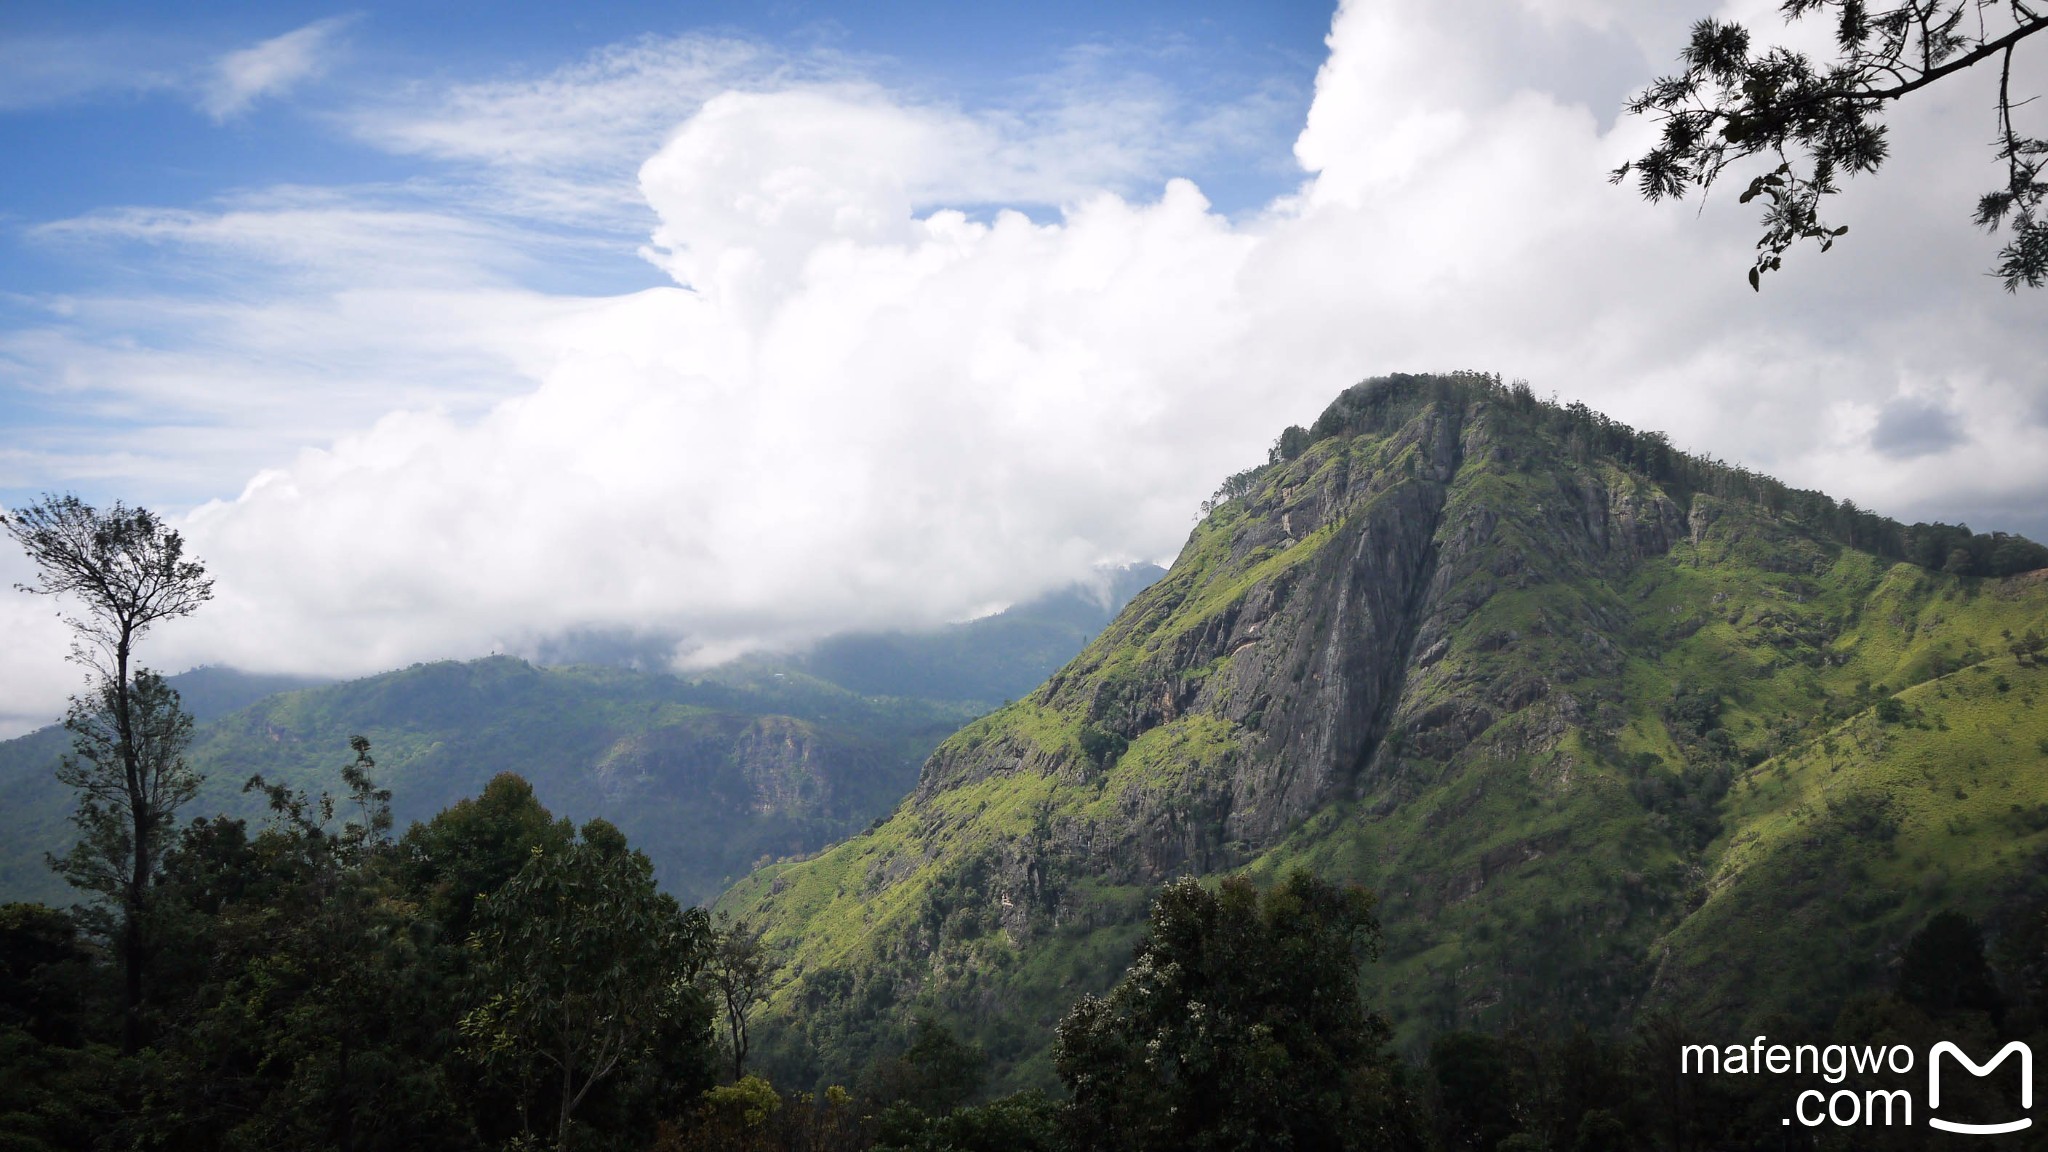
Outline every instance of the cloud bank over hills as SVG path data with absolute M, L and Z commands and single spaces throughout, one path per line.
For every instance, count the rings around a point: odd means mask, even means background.
M 860 61 L 705 38 L 628 44 L 538 78 L 403 92 L 336 114 L 336 130 L 435 167 L 398 185 L 267 189 L 206 211 L 126 208 L 44 226 L 49 245 L 151 247 L 189 265 L 200 286 L 51 300 L 41 321 L 0 331 L 0 360 L 80 418 L 0 451 L 9 486 L 94 486 L 153 500 L 119 478 L 146 475 L 163 492 L 218 493 L 182 521 L 194 551 L 219 575 L 220 601 L 153 641 L 152 662 L 336 675 L 497 649 L 526 652 L 576 630 L 654 636 L 691 663 L 839 631 L 955 620 L 1074 581 L 1099 563 L 1171 557 L 1207 492 L 1359 377 L 1393 370 L 1495 369 L 1714 453 L 1897 515 L 2043 532 L 2037 496 L 2048 484 L 2048 345 L 2037 299 L 2006 296 L 1983 273 L 1995 245 L 1969 227 L 1969 205 L 1998 178 L 1982 139 L 1992 78 L 1899 110 L 1889 168 L 1841 198 L 1851 234 L 1829 255 L 1801 251 L 1758 297 L 1746 285 L 1754 213 L 1731 202 L 1653 207 L 1602 179 L 1653 127 L 1613 117 L 1621 96 L 1671 59 L 1693 14 L 1680 7 L 1527 0 L 1503 18 L 1495 5 L 1394 0 L 1337 11 L 1305 124 L 1294 125 L 1297 187 L 1260 208 L 1224 214 L 1181 172 L 1270 124 L 1272 104 L 1256 90 L 1218 106 L 1194 106 L 1143 79 L 1081 72 L 1014 106 L 969 108 L 869 79 Z M 0 625 L 22 640 L 0 665 L 0 692 L 17 722 L 61 710 L 63 636 L 40 603 L 0 600 Z M 669 283 L 613 295 L 549 287 L 561 267 L 635 246 Z

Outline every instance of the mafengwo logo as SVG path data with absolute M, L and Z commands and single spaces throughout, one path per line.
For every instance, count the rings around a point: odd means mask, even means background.
M 1916 1052 L 1908 1046 L 1795 1045 L 1773 1044 L 1760 1035 L 1748 1045 L 1682 1045 L 1679 1066 L 1682 1074 L 1747 1075 L 1765 1074 L 1818 1076 L 1830 1085 L 1845 1085 L 1830 1092 L 1808 1088 L 1797 1093 L 1783 1125 L 1854 1127 L 1915 1125 L 1915 1097 L 1909 1089 L 1847 1086 L 1849 1078 L 1912 1073 L 1918 1061 Z M 2000 1135 L 2029 1129 L 2033 1119 L 2025 1114 L 1993 1122 L 1953 1120 L 1934 1115 L 1942 1107 L 1944 1075 L 1952 1085 L 1961 1072 L 1976 1078 L 1992 1077 L 2009 1060 L 2018 1077 L 2018 1110 L 2030 1113 L 2033 1102 L 2033 1056 L 2027 1043 L 2012 1040 L 1981 1064 L 1954 1042 L 1936 1042 L 1926 1057 L 1925 1123 L 1936 1130 L 1963 1135 Z
M 2011 1041 L 1984 1065 L 1977 1064 L 1955 1044 L 1943 1040 L 1934 1046 L 1929 1057 L 1928 1107 L 1931 1112 L 1940 1106 L 1942 1057 L 1947 1054 L 1977 1077 L 1987 1076 L 2008 1057 L 2017 1054 L 2020 1079 L 2020 1104 L 2023 1111 L 2031 1111 L 2033 1092 L 2033 1071 L 2031 1050 L 2024 1042 Z M 2020 1131 L 2031 1126 L 2031 1118 L 2023 1117 L 2010 1121 L 1991 1124 L 1974 1124 L 1954 1122 L 1930 1116 L 1928 1123 L 1939 1130 L 1967 1134 L 1999 1134 Z

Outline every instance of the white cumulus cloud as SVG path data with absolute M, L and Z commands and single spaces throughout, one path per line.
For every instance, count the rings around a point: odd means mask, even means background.
M 1588 91 L 1586 60 L 1675 54 L 1685 23 L 1672 8 L 1535 0 L 1510 10 L 1473 0 L 1386 0 L 1340 9 L 1297 149 L 1299 188 L 1256 212 L 1224 216 L 1186 179 L 1141 179 L 1174 159 L 1135 128 L 942 107 L 848 75 L 744 70 L 744 83 L 711 83 L 642 154 L 632 191 L 653 220 L 645 255 L 671 282 L 626 295 L 573 297 L 511 287 L 520 265 L 490 256 L 497 234 L 409 215 L 433 274 L 373 276 L 389 253 L 365 239 L 276 300 L 215 299 L 195 319 L 204 347 L 90 349 L 79 329 L 0 346 L 17 361 L 133 369 L 210 357 L 271 381 L 284 413 L 307 413 L 331 389 L 352 431 L 280 459 L 182 521 L 194 549 L 220 576 L 218 601 L 162 636 L 159 661 L 345 674 L 600 631 L 664 643 L 690 663 L 851 627 L 938 622 L 1075 579 L 1102 561 L 1171 557 L 1204 494 L 1349 383 L 1385 371 L 1471 367 L 1520 377 L 1712 452 L 1910 519 L 2027 508 L 2047 485 L 2048 333 L 2035 298 L 2007 296 L 1981 274 L 1995 246 L 1968 226 L 1969 205 L 1996 177 L 1974 130 L 1988 94 L 1972 90 L 1899 108 L 1892 165 L 1841 198 L 1852 233 L 1833 253 L 1800 252 L 1755 295 L 1744 282 L 1756 226 L 1748 208 L 1650 206 L 1602 177 L 1652 134 Z M 573 126 L 636 91 L 629 61 L 438 105 L 442 116 L 383 122 L 392 146 L 597 186 L 609 160 L 560 155 L 493 110 L 530 99 Z M 272 264 L 303 268 L 307 234 L 374 235 L 372 217 L 307 217 L 282 230 L 242 217 L 108 216 L 92 225 L 191 245 L 266 245 Z M 29 710 L 52 707 L 22 668 L 62 656 L 46 628 L 4 666 Z M 1939 401 L 1942 436 L 1899 439 L 1906 405 Z M 1523 33 L 1549 47 L 1517 55 Z

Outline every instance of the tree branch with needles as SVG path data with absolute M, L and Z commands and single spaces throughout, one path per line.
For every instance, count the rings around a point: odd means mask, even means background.
M 1789 22 L 1825 12 L 1834 16 L 1836 59 L 1820 65 L 1803 53 L 1776 46 L 1753 52 L 1748 29 L 1707 17 L 1694 25 L 1677 74 L 1659 78 L 1626 105 L 1628 113 L 1659 118 L 1663 130 L 1656 146 L 1610 173 L 1616 184 L 1634 174 L 1639 194 L 1654 202 L 1707 190 L 1731 168 L 1755 158 L 1778 163 L 1751 179 L 1739 202 L 1764 201 L 1763 230 L 1748 277 L 1753 290 L 1799 241 L 1815 241 L 1824 252 L 1849 230 L 1822 218 L 1822 198 L 1839 192 L 1842 177 L 1876 172 L 1889 157 L 1885 107 L 1942 80 L 1994 59 L 2001 61 L 1994 147 L 2005 168 L 2005 184 L 1979 198 L 1973 217 L 1978 226 L 2008 235 L 1992 271 L 2008 292 L 2048 283 L 2048 183 L 2041 178 L 2048 142 L 2021 129 L 2014 115 L 2036 97 L 2013 98 L 2014 58 L 2025 41 L 2048 26 L 2048 18 L 2020 0 L 1913 0 L 1874 12 L 1863 0 L 1784 0 L 1779 9 Z

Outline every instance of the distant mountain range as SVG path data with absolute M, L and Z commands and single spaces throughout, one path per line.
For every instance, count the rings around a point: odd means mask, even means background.
M 1163 575 L 1165 570 L 1150 563 L 1100 571 L 1098 580 L 1058 591 L 979 619 L 931 631 L 850 633 L 828 638 L 794 661 L 796 667 L 821 679 L 859 693 L 937 700 L 1005 703 L 1028 692 L 1081 650 L 1133 596 Z
M 1897 949 L 1934 909 L 1959 908 L 1999 932 L 2048 907 L 2048 548 L 2017 537 L 1895 522 L 1671 447 L 1663 437 L 1469 375 L 1378 379 L 1345 392 L 1311 428 L 1287 430 L 1267 465 L 1231 478 L 1167 575 L 1140 593 L 1084 651 L 1032 693 L 952 734 L 929 759 L 910 798 L 878 825 L 809 859 L 770 864 L 733 887 L 720 906 L 761 923 L 786 965 L 763 1026 L 765 1064 L 781 1082 L 846 1079 L 928 1012 L 986 1049 L 1002 1086 L 1047 1084 L 1052 1025 L 1073 1001 L 1123 973 L 1152 895 L 1169 877 L 1244 872 L 1265 879 L 1297 864 L 1378 890 L 1387 949 L 1367 975 L 1406 1045 L 1445 1030 L 1549 1016 L 1602 1029 L 1661 1005 L 1739 1036 L 1825 1022 L 1850 992 L 1886 986 Z
M 980 619 L 931 631 L 845 635 L 795 657 L 751 660 L 694 677 L 603 667 L 537 667 L 511 657 L 429 664 L 338 684 L 202 668 L 171 678 L 200 727 L 189 760 L 207 776 L 206 788 L 183 817 L 220 812 L 260 818 L 259 806 L 239 789 L 256 772 L 310 790 L 337 789 L 351 734 L 367 735 L 402 824 L 477 793 L 499 771 L 524 775 L 551 810 L 580 820 L 604 815 L 651 855 L 664 884 L 682 899 L 704 903 L 759 862 L 814 852 L 886 814 L 913 785 L 919 765 L 937 743 L 967 720 L 1029 690 L 1075 653 L 1160 568 L 1142 566 L 1104 572 L 1099 579 Z M 64 730 L 54 726 L 0 744 L 0 898 L 68 902 L 73 895 L 41 862 L 70 842 L 72 797 L 54 780 L 53 768 L 68 746 Z

